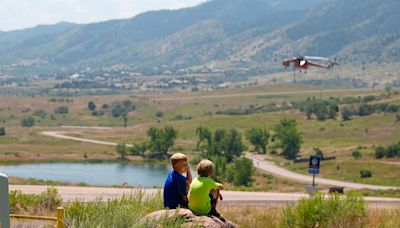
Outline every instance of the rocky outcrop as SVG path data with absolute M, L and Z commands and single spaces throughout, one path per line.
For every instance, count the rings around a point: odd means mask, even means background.
M 227 220 L 225 221 L 217 217 L 213 216 L 198 216 L 194 214 L 191 210 L 187 209 L 177 209 L 175 210 L 162 210 L 151 213 L 144 217 L 140 222 L 142 225 L 154 227 L 163 227 L 177 223 L 183 225 L 180 227 L 194 227 L 215 228 L 235 228 L 239 226 Z

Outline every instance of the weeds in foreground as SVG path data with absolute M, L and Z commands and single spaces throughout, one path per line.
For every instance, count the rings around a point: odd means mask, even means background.
M 307 199 L 301 199 L 296 206 L 289 206 L 284 209 L 283 214 L 280 220 L 280 226 L 283 227 L 303 228 L 308 227 L 324 227 L 328 228 L 337 227 L 361 227 L 365 225 L 366 219 L 366 208 L 363 199 L 355 193 L 351 192 L 343 198 L 336 194 L 333 194 L 326 197 L 321 194 L 314 195 Z
M 47 191 L 43 192 L 40 194 L 25 194 L 20 191 L 10 191 L 10 213 L 17 214 L 43 215 L 53 214 L 57 207 L 62 204 L 62 199 L 55 188 L 48 188 Z

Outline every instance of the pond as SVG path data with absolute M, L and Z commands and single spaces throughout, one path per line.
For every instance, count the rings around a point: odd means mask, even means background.
M 34 178 L 44 180 L 48 180 L 73 183 L 77 184 L 82 183 L 92 185 L 107 186 L 127 184 L 131 186 L 139 187 L 162 187 L 167 175 L 172 169 L 171 164 L 139 163 L 41 163 L 37 164 L 27 164 L 0 166 L 0 172 L 4 173 L 9 176 L 13 176 L 23 178 Z

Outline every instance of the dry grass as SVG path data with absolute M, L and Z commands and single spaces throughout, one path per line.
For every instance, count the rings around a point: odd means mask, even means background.
M 270 207 L 248 206 L 235 205 L 234 207 L 230 206 L 225 206 L 221 205 L 219 208 L 219 212 L 226 218 L 245 228 L 261 227 L 270 228 L 279 227 L 279 221 L 283 214 L 283 207 Z M 367 207 L 367 214 L 364 228 L 398 228 L 400 223 L 400 208 L 396 207 Z M 353 228 L 353 226 L 346 226 L 340 228 Z

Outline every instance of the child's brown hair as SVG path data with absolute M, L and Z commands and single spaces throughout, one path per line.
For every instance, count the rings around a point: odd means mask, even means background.
M 202 159 L 197 166 L 197 171 L 199 176 L 203 177 L 207 177 L 211 176 L 214 170 L 215 170 L 215 166 L 214 163 L 209 160 L 205 159 Z
M 175 165 L 179 163 L 181 161 L 187 161 L 187 159 L 186 155 L 185 155 L 181 153 L 175 153 L 171 156 L 170 160 L 173 167 L 174 169 L 175 167 Z

